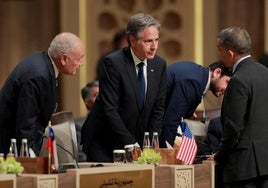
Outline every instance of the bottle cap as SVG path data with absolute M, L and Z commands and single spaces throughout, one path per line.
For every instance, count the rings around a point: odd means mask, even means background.
M 144 132 L 144 135 L 149 135 L 149 132 Z
M 11 138 L 11 142 L 16 142 L 16 139 L 15 138 Z
M 22 143 L 27 143 L 27 139 L 23 138 L 25 139 L 22 139 Z
M 153 132 L 153 135 L 158 135 L 158 132 Z
M 134 144 L 128 144 L 130 145 L 125 145 L 124 148 L 126 149 L 130 148 L 134 148 Z
M 114 150 L 113 153 L 125 153 L 125 150 Z

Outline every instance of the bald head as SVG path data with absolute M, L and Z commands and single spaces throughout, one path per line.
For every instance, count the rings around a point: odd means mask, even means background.
M 84 46 L 82 42 L 79 37 L 78 37 L 72 33 L 67 32 L 63 32 L 55 36 L 56 37 L 52 40 L 48 49 L 48 53 L 57 67 L 59 73 L 67 74 L 71 74 L 71 75 L 75 74 L 77 69 L 83 64 L 82 60 L 84 56 Z
M 81 42 L 81 41 L 77 36 L 72 33 L 64 32 L 65 33 L 61 33 L 55 36 L 53 40 L 52 40 L 48 49 L 48 53 L 49 53 L 51 57 L 55 58 L 59 58 L 62 53 L 68 53 L 70 52 L 78 46 Z

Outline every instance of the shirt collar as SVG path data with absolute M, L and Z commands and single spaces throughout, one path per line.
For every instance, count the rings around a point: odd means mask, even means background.
M 48 52 L 48 55 L 50 59 L 53 66 L 53 67 L 55 74 L 55 78 L 57 78 L 59 74 L 59 72 L 53 60 L 49 54 Z
M 208 82 L 207 83 L 204 91 L 203 92 L 204 95 L 208 90 L 210 86 L 211 77 L 211 73 L 212 73 L 210 69 L 209 71 L 208 78 Z
M 246 56 L 245 56 L 239 59 L 234 65 L 232 71 L 234 73 L 236 69 L 240 62 L 247 58 L 251 56 L 252 55 L 248 55 Z
M 145 60 L 140 60 L 134 53 L 131 47 L 130 48 L 131 52 L 134 62 L 135 66 L 137 66 L 140 62 L 144 62 L 144 66 L 147 66 L 147 58 L 143 59 Z

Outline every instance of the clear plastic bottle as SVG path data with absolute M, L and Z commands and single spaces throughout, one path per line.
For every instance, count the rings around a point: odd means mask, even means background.
M 28 148 L 27 139 L 22 139 L 20 151 L 20 157 L 29 157 L 29 152 Z
M 158 132 L 153 132 L 152 143 L 152 147 L 154 150 L 159 149 L 159 143 Z
M 8 153 L 6 157 L 6 161 L 15 161 L 15 158 L 13 153 Z
M 11 139 L 10 149 L 9 153 L 13 154 L 15 158 L 18 157 L 18 153 L 16 139 L 14 138 Z
M 144 132 L 143 146 L 143 150 L 146 149 L 150 149 L 151 147 L 149 135 L 149 132 Z

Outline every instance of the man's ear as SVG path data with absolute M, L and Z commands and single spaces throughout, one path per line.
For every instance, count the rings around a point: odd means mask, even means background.
M 68 58 L 67 54 L 63 53 L 64 54 L 61 54 L 60 58 L 62 66 L 63 65 L 65 65 L 67 63 L 68 59 Z
M 233 59 L 235 55 L 235 54 L 232 50 L 228 49 L 230 50 L 227 50 L 227 55 Z
M 220 77 L 221 73 L 222 73 L 222 69 L 220 68 L 216 68 L 212 73 L 212 78 L 215 78 Z

